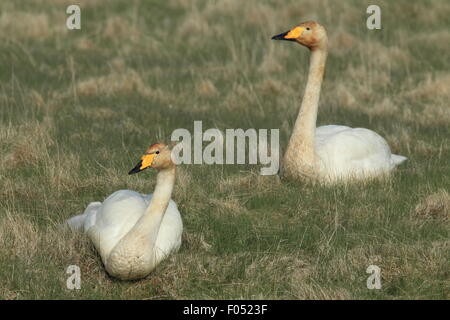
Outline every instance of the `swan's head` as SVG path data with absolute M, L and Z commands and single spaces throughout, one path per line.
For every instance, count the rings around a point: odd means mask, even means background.
M 163 143 L 157 143 L 150 146 L 146 151 L 137 165 L 133 169 L 129 171 L 129 174 L 133 174 L 142 171 L 147 168 L 150 167 L 158 169 L 167 169 L 171 168 L 175 166 L 171 158 L 171 152 L 170 147 Z
M 327 45 L 327 36 L 325 28 L 320 24 L 316 22 L 312 21 L 308 21 L 300 24 L 297 26 L 287 31 L 272 37 L 273 40 L 283 40 L 294 41 L 302 45 L 307 47 L 312 50 L 317 49 L 325 49 Z

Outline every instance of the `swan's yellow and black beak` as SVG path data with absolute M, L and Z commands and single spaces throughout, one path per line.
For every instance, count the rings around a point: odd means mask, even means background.
M 142 156 L 140 161 L 139 162 L 133 169 L 128 172 L 129 175 L 142 171 L 147 168 L 151 166 L 154 158 L 155 156 L 155 154 L 147 154 L 143 156 Z
M 304 30 L 304 28 L 302 27 L 296 27 L 290 30 L 274 36 L 270 39 L 275 40 L 279 40 L 296 41 L 296 39 L 300 37 Z

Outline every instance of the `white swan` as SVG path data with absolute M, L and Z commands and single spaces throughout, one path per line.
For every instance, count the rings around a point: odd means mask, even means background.
M 158 168 L 157 181 L 154 193 L 149 195 L 145 195 L 129 190 L 118 190 L 105 199 L 103 203 L 97 202 L 90 203 L 83 214 L 70 218 L 67 222 L 72 229 L 84 231 L 92 241 L 100 255 L 106 270 L 112 276 L 124 280 L 140 279 L 146 276 L 169 254 L 179 249 L 181 244 L 182 224 L 181 216 L 174 201 L 170 199 L 175 180 L 175 174 L 176 168 L 171 159 L 169 147 L 161 143 L 150 146 L 135 168 L 131 170 L 129 174 L 137 173 L 149 167 Z
M 343 181 L 353 179 L 364 179 L 389 173 L 394 167 L 408 158 L 392 154 L 386 141 L 378 134 L 368 129 L 334 125 L 322 126 L 316 129 L 317 112 L 321 86 L 325 69 L 327 53 L 327 36 L 325 28 L 317 22 L 305 22 L 288 31 L 271 38 L 275 40 L 287 40 L 296 42 L 309 48 L 311 52 L 309 73 L 306 88 L 300 109 L 282 164 L 282 175 L 288 178 L 295 179 L 310 178 L 325 182 Z

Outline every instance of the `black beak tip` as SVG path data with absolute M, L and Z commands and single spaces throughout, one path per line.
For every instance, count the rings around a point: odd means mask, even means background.
M 142 162 L 141 160 L 135 167 L 128 172 L 129 175 L 137 173 L 141 171 L 140 166 L 141 168 Z
M 279 40 L 292 41 L 296 41 L 296 40 L 291 38 L 287 39 L 284 37 L 290 32 L 288 31 L 286 32 L 284 32 L 280 34 L 276 35 L 271 38 L 273 40 Z
M 287 33 L 288 32 L 283 32 L 283 33 L 276 35 L 275 35 L 270 39 L 275 40 L 288 40 L 284 38 Z
M 128 172 L 129 175 L 134 174 L 139 172 L 139 169 L 138 168 L 134 168 Z

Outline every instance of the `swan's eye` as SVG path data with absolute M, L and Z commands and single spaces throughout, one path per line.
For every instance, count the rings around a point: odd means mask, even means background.
M 310 27 L 307 27 L 306 30 L 310 30 Z
M 158 154 L 161 152 L 157 151 L 154 153 Z

